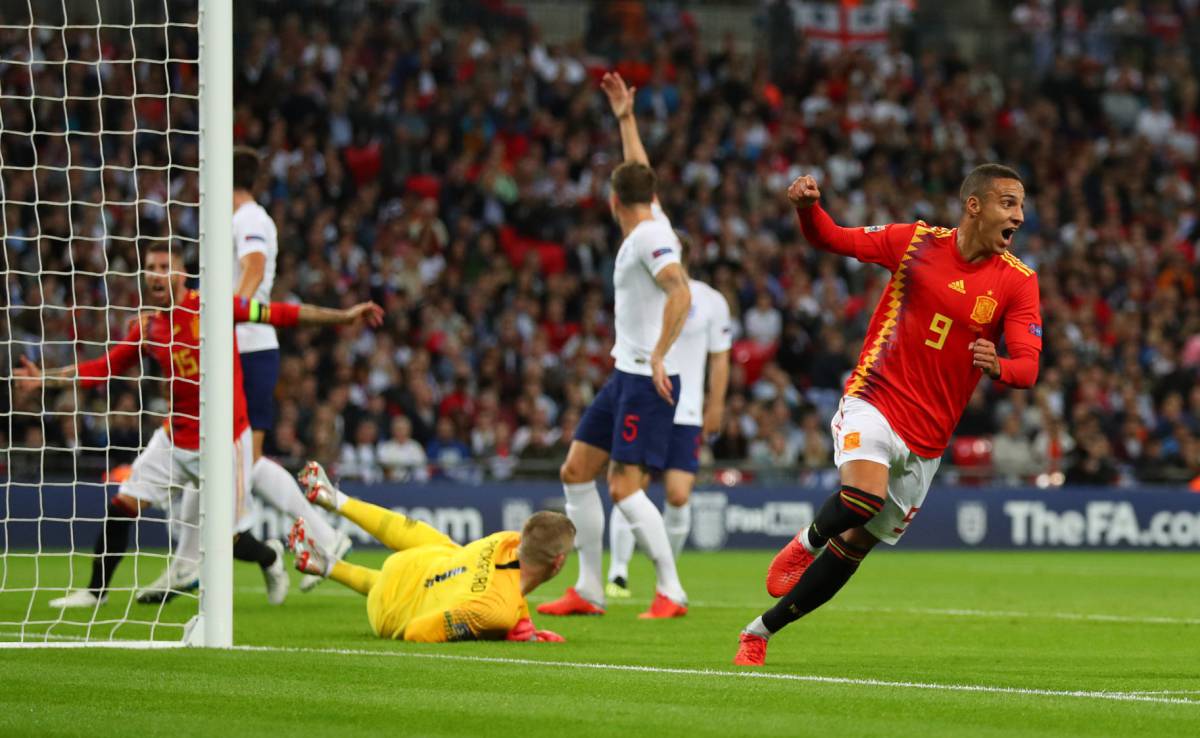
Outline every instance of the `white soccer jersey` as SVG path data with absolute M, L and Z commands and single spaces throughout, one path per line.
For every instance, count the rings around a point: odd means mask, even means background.
M 668 361 L 672 360 L 680 370 L 681 392 L 674 419 L 676 425 L 701 426 L 703 421 L 703 403 L 708 355 L 730 350 L 732 341 L 731 313 L 727 302 L 722 294 L 705 283 L 693 279 L 689 281 L 691 292 L 691 306 L 681 334 L 669 352 Z
M 253 297 L 260 302 L 269 302 L 275 276 L 278 248 L 276 226 L 267 211 L 256 202 L 250 201 L 238 208 L 233 217 L 233 231 L 235 250 L 235 262 L 234 285 L 240 283 L 242 274 L 241 259 L 248 254 L 258 252 L 265 254 L 265 262 L 263 278 Z M 239 353 L 245 353 L 279 348 L 275 327 L 267 324 L 248 323 L 236 325 Z
M 654 219 L 639 223 L 621 244 L 616 259 L 614 273 L 615 303 L 615 344 L 611 354 L 616 359 L 616 369 L 627 373 L 651 376 L 650 357 L 662 331 L 662 316 L 666 301 L 666 294 L 654 279 L 666 265 L 680 263 L 681 246 L 668 220 L 656 202 L 652 207 Z M 671 360 L 670 351 L 663 361 L 668 375 L 678 374 L 678 366 Z

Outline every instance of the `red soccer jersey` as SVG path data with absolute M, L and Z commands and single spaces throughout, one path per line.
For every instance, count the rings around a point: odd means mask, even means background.
M 77 374 L 85 387 L 98 385 L 126 372 L 139 363 L 143 350 L 151 356 L 167 374 L 170 381 L 170 415 L 165 425 L 174 445 L 183 449 L 194 450 L 199 448 L 200 354 L 200 296 L 196 290 L 188 290 L 183 300 L 169 309 L 148 311 L 131 324 L 129 331 L 106 355 L 77 365 Z M 235 297 L 234 318 L 236 322 L 265 322 L 280 326 L 294 325 L 298 314 L 298 306 L 274 303 L 268 306 Z M 234 438 L 249 426 L 245 397 L 242 385 L 242 368 L 234 336 Z
M 1001 382 L 1028 388 L 1035 380 L 1042 333 L 1038 284 L 1034 271 L 1008 252 L 972 264 L 963 259 L 957 247 L 957 230 L 929 226 L 923 223 L 840 229 L 818 205 L 798 210 L 806 238 L 817 247 L 886 267 L 893 275 L 873 314 L 858 364 L 847 381 L 844 394 L 861 398 L 877 408 L 914 453 L 931 459 L 942 455 L 983 372 L 974 366 L 970 343 L 980 337 L 996 343 L 1003 333 L 1011 359 L 1001 359 Z

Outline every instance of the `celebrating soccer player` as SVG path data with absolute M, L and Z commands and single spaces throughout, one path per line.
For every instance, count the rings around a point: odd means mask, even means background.
M 699 280 L 689 279 L 692 303 L 680 334 L 668 354 L 680 371 L 681 387 L 663 478 L 666 494 L 666 503 L 663 513 L 664 524 L 674 557 L 678 558 L 690 530 L 691 520 L 690 497 L 695 481 L 703 433 L 714 433 L 719 430 L 727 387 L 732 334 L 729 305 L 721 293 Z M 636 88 L 627 88 L 619 74 L 613 73 L 603 77 L 602 86 L 619 121 L 625 159 L 650 166 L 631 108 Z M 628 587 L 628 569 L 635 543 L 634 533 L 626 517 L 615 505 L 610 514 L 610 563 L 606 596 L 626 599 L 632 595 Z M 681 248 L 681 260 L 688 249 L 686 236 L 677 232 Z M 654 216 L 665 221 L 665 215 L 655 199 Z M 708 391 L 705 398 L 706 370 L 711 367 Z
M 579 552 L 579 579 L 560 599 L 538 606 L 538 613 L 557 615 L 603 615 L 605 600 L 602 566 L 604 514 L 595 479 L 607 463 L 609 495 L 656 566 L 656 597 L 641 618 L 668 618 L 686 615 L 686 594 L 680 582 L 662 514 L 644 493 L 651 469 L 665 469 L 680 386 L 676 359 L 670 353 L 686 318 L 692 300 L 687 277 L 681 263 L 679 241 L 657 202 L 655 177 L 644 152 L 636 153 L 630 148 L 641 143 L 625 131 L 633 125 L 633 94 L 615 74 L 605 74 L 602 84 L 621 127 L 625 161 L 612 173 L 610 207 L 624 237 L 617 254 L 614 273 L 616 370 L 581 418 L 560 473 L 566 497 L 566 510 L 577 530 L 575 545 Z
M 777 554 L 767 571 L 768 594 L 782 599 L 743 629 L 735 664 L 762 665 L 770 636 L 832 598 L 855 572 L 865 556 L 880 541 L 895 545 L 919 510 L 949 439 L 982 375 L 1017 388 L 1030 388 L 1036 380 L 1042 332 L 1036 273 L 1008 251 L 1023 220 L 1024 185 L 1016 171 L 994 163 L 975 167 L 960 187 L 963 215 L 956 229 L 931 227 L 922 222 L 853 228 L 839 228 L 819 205 L 820 191 L 812 176 L 798 177 L 787 190 L 807 241 L 818 249 L 884 266 L 893 274 L 872 317 L 859 361 L 847 382 L 839 408 L 831 423 L 841 487 L 819 509 L 814 520 Z M 1010 358 L 999 357 L 996 344 L 1002 333 Z
M 199 293 L 187 288 L 182 256 L 163 242 L 146 248 L 145 264 L 146 300 L 153 306 L 132 322 L 128 333 L 103 357 L 53 370 L 43 370 L 23 356 L 23 367 L 14 373 L 25 390 L 35 388 L 46 380 L 79 380 L 84 387 L 98 386 L 140 364 L 143 352 L 153 357 L 169 378 L 170 415 L 135 461 L 130 475 L 108 505 L 104 526 L 98 535 L 88 588 L 72 591 L 50 602 L 54 608 L 93 607 L 103 603 L 114 572 L 128 546 L 132 525 L 143 510 L 152 505 L 169 512 L 176 505 L 182 486 L 199 484 L 199 429 L 200 387 Z M 235 489 L 226 492 L 235 495 L 235 521 L 234 558 L 259 564 L 263 571 L 271 604 L 280 604 L 286 596 L 289 582 L 282 561 L 283 547 L 276 541 L 260 542 L 248 531 L 251 522 L 246 496 L 250 486 L 252 459 L 241 366 L 235 345 L 234 386 Z M 382 323 L 382 309 L 370 302 L 344 310 L 281 303 L 265 304 L 235 297 L 234 318 L 240 322 L 261 322 L 284 327 L 299 324 L 348 324 L 364 319 L 373 326 Z M 175 558 L 195 562 L 199 553 L 198 510 L 184 505 L 182 537 Z
M 297 569 L 308 574 L 331 578 L 365 596 L 369 623 L 378 637 L 423 642 L 478 640 L 563 641 L 560 635 L 533 627 L 525 597 L 560 571 L 572 547 L 576 528 L 564 514 L 546 511 L 535 513 L 526 521 L 521 532 L 503 531 L 462 546 L 427 524 L 346 495 L 331 484 L 320 464 L 311 461 L 300 476 L 309 500 L 356 523 L 394 552 L 379 570 L 331 559 L 306 534 L 304 519 L 297 519 L 289 539 Z

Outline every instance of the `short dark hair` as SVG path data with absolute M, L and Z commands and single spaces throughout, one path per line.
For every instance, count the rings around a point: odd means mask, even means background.
M 640 204 L 652 204 L 656 189 L 656 176 L 652 168 L 639 162 L 627 161 L 618 166 L 613 172 L 611 178 L 611 185 L 619 203 L 625 206 Z
M 145 241 L 140 244 L 140 249 L 144 257 L 149 256 L 151 254 L 164 253 L 173 259 L 183 259 L 183 254 L 182 249 L 174 248 L 169 239 L 154 239 Z
M 993 163 L 985 163 L 974 168 L 963 181 L 960 190 L 960 202 L 964 204 L 972 196 L 982 199 L 989 190 L 993 181 L 997 179 L 1012 179 L 1024 184 L 1020 175 L 1013 169 L 1004 165 Z
M 238 146 L 233 149 L 233 185 L 235 189 L 253 190 L 258 174 L 260 160 L 256 151 L 250 147 Z

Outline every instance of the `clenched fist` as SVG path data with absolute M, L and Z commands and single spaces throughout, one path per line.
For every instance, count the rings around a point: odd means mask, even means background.
M 820 192 L 816 180 L 810 175 L 804 175 L 793 181 L 786 192 L 789 200 L 796 208 L 807 208 L 820 200 Z

